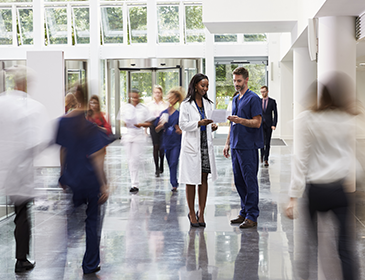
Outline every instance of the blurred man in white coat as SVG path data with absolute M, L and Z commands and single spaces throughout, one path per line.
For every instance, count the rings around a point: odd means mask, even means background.
M 0 94 L 0 129 L 1 133 L 0 142 L 0 189 L 4 194 L 8 196 L 14 205 L 16 215 L 14 220 L 15 226 L 14 234 L 16 243 L 16 259 L 15 272 L 24 272 L 34 268 L 34 264 L 27 259 L 29 252 L 29 245 L 31 232 L 31 228 L 28 210 L 28 205 L 35 196 L 34 189 L 34 178 L 33 161 L 35 156 L 48 145 L 50 138 L 45 137 L 46 128 L 48 119 L 45 108 L 42 104 L 30 98 L 27 92 L 27 68 L 23 66 L 15 66 L 6 70 L 6 75 L 13 78 L 14 82 L 14 90 Z

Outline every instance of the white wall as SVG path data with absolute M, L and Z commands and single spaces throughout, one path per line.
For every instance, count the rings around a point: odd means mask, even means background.
M 274 33 L 270 33 L 272 34 L 268 34 L 268 54 L 269 58 L 268 67 L 268 78 L 269 96 L 276 100 L 277 104 L 278 114 L 282 110 L 281 87 L 280 61 L 280 34 Z M 276 130 L 272 133 L 272 138 L 281 138 L 282 130 L 282 121 L 279 114 L 278 115 L 278 122 Z
M 29 84 L 28 85 L 28 92 L 32 98 L 42 103 L 46 108 L 49 116 L 52 121 L 64 114 L 64 104 L 65 88 L 64 71 L 65 67 L 64 62 L 64 55 L 62 51 L 32 51 L 27 53 L 27 66 L 33 70 L 35 75 L 35 81 Z M 36 166 L 59 166 L 59 146 L 53 146 L 42 153 L 38 158 L 35 163 Z M 55 127 L 51 128 L 55 131 Z
M 281 62 L 280 65 L 281 78 L 280 76 L 281 84 L 280 101 L 281 105 L 281 109 L 279 112 L 279 117 L 281 129 L 281 138 L 286 139 L 293 139 L 293 64 L 292 60 L 287 62 Z

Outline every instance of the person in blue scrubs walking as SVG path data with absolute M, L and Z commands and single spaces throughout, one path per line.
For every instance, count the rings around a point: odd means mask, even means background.
M 249 228 L 257 226 L 257 219 L 259 215 L 259 210 L 258 206 L 259 200 L 259 194 L 257 176 L 259 166 L 258 149 L 263 148 L 263 132 L 260 128 L 262 120 L 262 113 L 261 100 L 259 96 L 248 88 L 249 72 L 243 67 L 238 67 L 233 72 L 233 81 L 236 91 L 240 93 L 233 98 L 232 105 L 232 115 L 227 118 L 231 123 L 231 125 L 223 152 L 225 158 L 229 158 L 229 149 L 231 149 L 234 178 L 236 187 L 241 199 L 241 210 L 239 216 L 235 219 L 230 222 L 234 224 L 240 223 L 240 228 Z
M 182 102 L 184 98 L 184 91 L 182 87 L 177 87 L 170 90 L 168 94 L 168 99 L 169 105 L 168 109 L 164 110 L 156 120 L 155 122 L 156 130 L 157 132 L 163 129 L 163 143 L 162 148 L 164 149 L 168 163 L 170 171 L 170 182 L 172 186 L 172 191 L 176 193 L 178 186 L 177 173 L 177 169 L 179 158 L 181 146 L 181 136 L 182 132 L 179 126 L 179 111 L 175 109 L 175 105 Z
M 59 120 L 57 134 L 55 142 L 61 146 L 61 175 L 59 181 L 60 185 L 65 189 L 70 188 L 73 194 L 73 203 L 75 208 L 85 204 L 87 205 L 86 212 L 85 228 L 86 234 L 86 251 L 83 259 L 82 266 L 84 274 L 94 273 L 100 270 L 100 255 L 99 250 L 102 219 L 100 207 L 108 198 L 108 186 L 106 185 L 105 176 L 103 168 L 104 154 L 105 152 L 104 147 L 110 144 L 110 140 L 104 132 L 96 125 L 86 120 L 85 115 L 86 107 L 85 92 L 83 87 L 79 86 L 75 94 L 79 107 L 63 117 Z

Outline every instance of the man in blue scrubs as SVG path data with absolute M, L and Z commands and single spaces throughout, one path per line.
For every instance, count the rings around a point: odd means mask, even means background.
M 259 194 L 257 176 L 259 164 L 258 153 L 258 149 L 263 148 L 263 132 L 260 128 L 262 119 L 262 109 L 260 97 L 249 89 L 247 85 L 249 78 L 249 72 L 243 67 L 238 67 L 233 72 L 233 81 L 236 91 L 240 93 L 233 98 L 232 105 L 232 115 L 228 117 L 231 125 L 223 152 L 225 157 L 229 158 L 229 149 L 231 149 L 234 178 L 236 187 L 241 199 L 241 210 L 239 216 L 235 219 L 231 220 L 231 223 L 239 223 L 241 228 L 249 228 L 257 226 L 257 219 L 259 215 L 259 210 L 258 206 L 259 200 Z

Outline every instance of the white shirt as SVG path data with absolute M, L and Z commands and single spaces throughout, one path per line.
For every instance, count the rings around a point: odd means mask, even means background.
M 154 100 L 147 105 L 148 108 L 151 112 L 155 119 L 159 116 L 161 112 L 168 108 L 168 103 L 162 100 L 159 102 L 158 103 Z
M 354 119 L 351 115 L 339 110 L 328 110 L 320 112 L 306 111 L 301 113 L 295 121 L 295 133 L 296 137 L 294 140 L 298 148 L 293 157 L 291 180 L 290 189 L 289 193 L 290 197 L 301 197 L 305 188 L 306 182 L 321 184 L 334 182 L 346 178 L 354 168 L 355 157 L 355 126 Z
M 38 153 L 49 145 L 52 135 L 45 107 L 40 103 L 30 98 L 25 92 L 19 91 L 13 91 L 0 96 L 0 188 L 7 195 L 12 197 L 13 202 L 18 203 L 22 202 L 30 198 L 34 197 L 34 178 L 33 160 Z
M 125 124 L 127 128 L 127 132 L 122 138 L 122 142 L 128 141 L 126 142 L 142 141 L 145 137 L 144 128 L 140 127 L 140 128 L 136 127 L 135 124 L 142 123 L 154 120 L 154 116 L 151 113 L 146 106 L 140 103 L 135 106 L 129 103 L 127 103 L 122 105 L 119 114 L 120 114 L 120 118 Z

